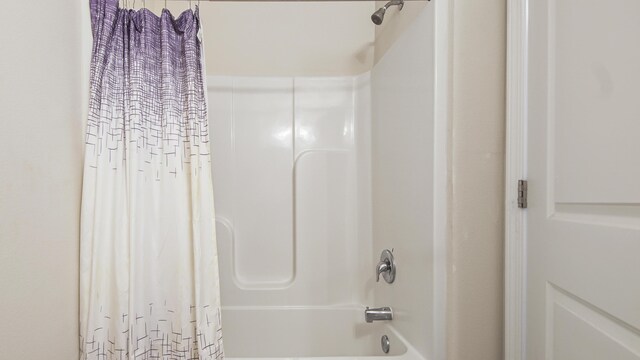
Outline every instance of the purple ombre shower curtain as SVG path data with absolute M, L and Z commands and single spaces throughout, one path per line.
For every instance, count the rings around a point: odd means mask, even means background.
M 217 255 L 209 143 L 204 63 L 198 10 L 187 10 L 175 19 L 166 9 L 158 16 L 145 9 L 136 11 L 120 8 L 117 0 L 90 0 L 94 42 L 90 78 L 90 102 L 87 128 L 81 222 L 80 285 L 80 343 L 81 359 L 193 359 L 223 359 Z

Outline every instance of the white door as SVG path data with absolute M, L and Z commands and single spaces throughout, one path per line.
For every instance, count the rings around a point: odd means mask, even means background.
M 528 174 L 529 200 L 527 212 L 527 257 L 526 348 L 527 360 L 623 360 L 640 359 L 640 0 L 529 0 Z

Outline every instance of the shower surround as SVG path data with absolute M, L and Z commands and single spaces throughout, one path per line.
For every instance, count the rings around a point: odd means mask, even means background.
M 235 358 L 271 357 L 380 356 L 380 337 L 388 332 L 394 342 L 394 355 L 404 355 L 408 349 L 384 323 L 364 324 L 363 304 L 372 304 L 374 280 L 373 271 L 375 258 L 371 242 L 370 95 L 370 76 L 321 78 L 208 77 L 211 127 L 215 137 L 212 143 L 219 247 L 225 345 L 228 356 Z
M 436 142 L 433 7 L 428 7 L 370 72 L 357 76 L 327 77 L 255 77 L 215 76 L 208 78 L 214 179 L 226 356 L 233 358 L 360 358 L 386 356 L 401 359 L 440 359 L 444 292 L 441 268 L 443 255 L 436 237 L 436 197 L 444 193 L 436 187 Z M 382 249 L 393 249 L 398 268 L 395 283 L 377 282 L 374 270 Z M 394 320 L 365 323 L 364 307 L 393 307 Z M 391 351 L 385 355 L 380 344 L 383 334 L 389 337 Z

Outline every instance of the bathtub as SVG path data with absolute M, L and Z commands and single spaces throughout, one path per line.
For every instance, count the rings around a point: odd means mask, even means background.
M 375 358 L 382 356 L 396 360 L 423 360 L 421 356 L 389 325 L 393 322 L 380 322 L 368 323 L 364 322 L 364 307 L 223 307 L 223 333 L 226 358 L 240 360 L 261 358 L 282 359 L 295 359 L 299 358 L 310 359 L 331 357 L 333 360 Z M 389 353 L 385 354 L 382 350 L 380 340 L 383 335 L 388 335 L 391 344 Z

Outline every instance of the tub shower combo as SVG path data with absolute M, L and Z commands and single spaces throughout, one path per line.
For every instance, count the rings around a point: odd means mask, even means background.
M 400 360 L 442 360 L 444 311 L 443 248 L 438 241 L 443 221 L 436 203 L 447 191 L 441 191 L 445 146 L 437 141 L 446 130 L 436 115 L 437 90 L 436 17 L 437 1 L 413 8 L 413 20 L 374 63 L 341 48 L 349 60 L 342 76 L 211 76 L 204 67 L 206 16 L 225 14 L 219 7 L 189 7 L 176 17 L 165 7 L 160 13 L 119 0 L 89 0 L 93 40 L 80 235 L 80 358 L 85 360 L 156 359 L 189 360 L 327 358 L 350 360 L 385 356 Z M 356 44 L 378 39 L 368 18 L 374 3 L 362 2 L 344 5 L 364 18 Z M 389 20 L 390 9 L 409 14 L 404 0 L 392 0 L 370 15 L 375 26 Z M 257 12 L 255 7 L 275 4 L 255 3 L 240 9 Z M 358 61 L 366 72 L 357 74 L 351 65 Z M 366 46 L 381 52 L 383 40 Z
M 371 71 L 357 76 L 321 77 L 208 76 L 208 89 L 212 155 L 225 353 L 228 358 L 361 358 L 385 356 L 401 359 L 434 359 L 436 300 L 433 240 L 434 190 L 434 7 L 429 3 Z M 403 4 L 394 0 L 373 15 L 372 20 L 379 25 L 388 6 Z

